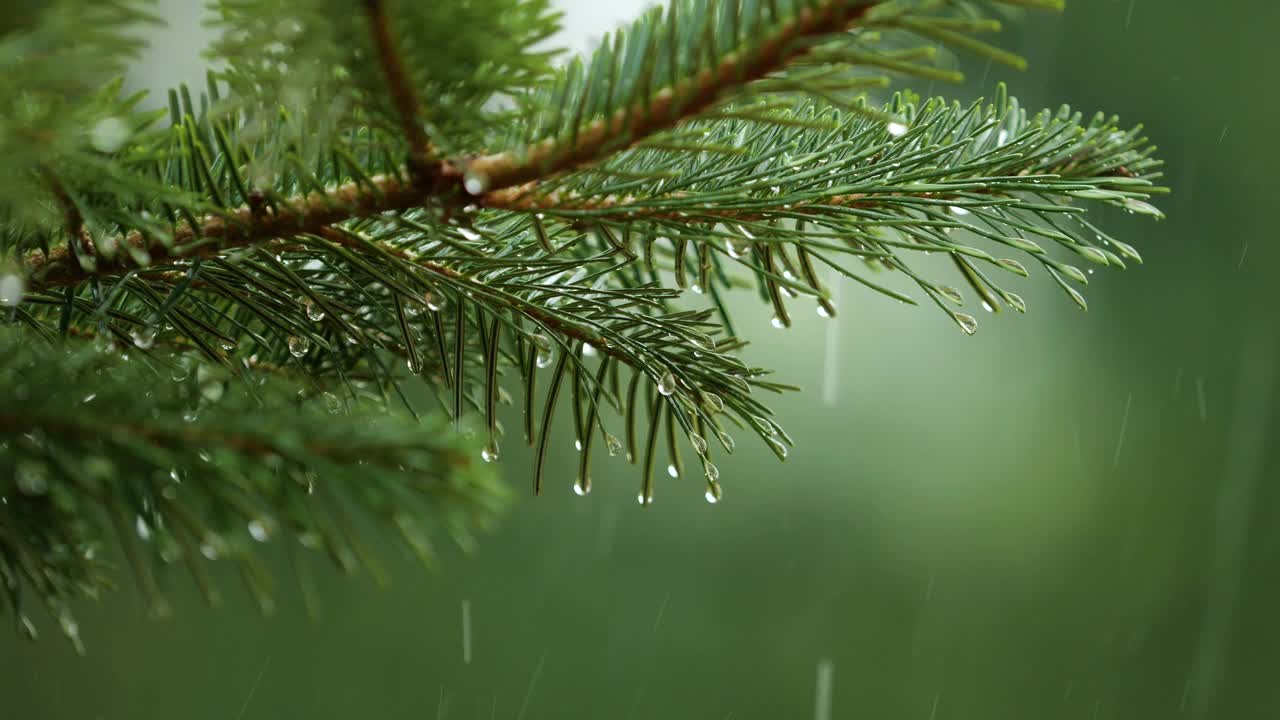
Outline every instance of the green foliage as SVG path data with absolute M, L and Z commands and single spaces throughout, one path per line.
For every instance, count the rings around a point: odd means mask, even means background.
M 1001 278 L 1041 268 L 1083 308 L 1081 261 L 1122 269 L 1139 254 L 1086 219 L 1086 206 L 1104 204 L 1154 216 L 1160 165 L 1139 129 L 1064 109 L 1029 114 L 1010 98 L 964 105 L 902 93 L 881 107 L 863 97 L 898 74 L 954 82 L 960 75 L 938 60 L 940 45 L 1020 67 L 1021 60 L 977 38 L 1000 27 L 991 13 L 1055 2 L 679 0 L 605 40 L 594 54 L 553 67 L 540 45 L 556 21 L 542 0 L 429 3 L 322 0 L 224 3 L 214 4 L 220 66 L 204 95 L 172 93 L 167 128 L 112 86 L 73 85 L 39 48 L 80 32 L 114 38 L 75 55 L 80 70 L 114 74 L 134 44 L 123 33 L 142 17 L 127 4 L 108 4 L 96 29 L 51 10 L 0 40 L 0 62 L 35 69 L 0 95 L 0 149 L 13 148 L 0 217 L 0 248 L 12 257 L 0 280 L 12 332 L 6 337 L 7 407 L 24 409 L 0 420 L 8 475 L 0 474 L 0 559 L 18 616 L 24 583 L 60 618 L 68 601 L 102 586 L 96 549 L 114 534 L 153 604 L 162 607 L 151 565 L 184 560 L 204 587 L 200 546 L 211 532 L 238 560 L 261 603 L 269 596 L 245 537 L 286 531 L 323 544 L 343 568 L 369 562 L 343 513 L 355 507 L 389 520 L 421 551 L 415 525 L 440 523 L 457 538 L 488 521 L 502 494 L 473 464 L 459 435 L 479 428 L 485 460 L 496 460 L 505 437 L 499 405 L 523 405 L 523 439 L 536 449 L 533 488 L 539 493 L 553 419 L 568 412 L 582 458 L 575 489 L 588 493 L 598 445 L 641 466 L 640 503 L 651 502 L 659 454 L 682 473 L 682 448 L 692 448 L 713 503 L 722 492 L 711 454 L 735 450 L 734 432 L 756 435 L 782 459 L 791 443 L 759 396 L 789 389 L 743 361 L 722 297 L 731 288 L 754 285 L 782 327 L 801 295 L 828 317 L 838 312 L 817 270 L 825 266 L 900 301 L 917 302 L 872 275 L 901 272 L 970 335 L 977 329 L 961 292 L 920 270 L 917 253 L 945 253 L 980 304 L 1026 309 Z M 712 307 L 689 310 L 685 289 L 706 294 Z
M 366 515 L 393 530 L 424 563 L 434 561 L 430 533 L 437 528 L 469 547 L 473 530 L 485 527 L 505 503 L 507 492 L 480 461 L 474 445 L 438 421 L 419 422 L 341 390 L 312 395 L 281 379 L 250 380 L 201 365 L 192 370 L 181 357 L 167 357 L 168 369 L 154 360 L 36 341 L 7 328 L 0 340 L 0 365 L 5 377 L 22 379 L 0 385 L 0 429 L 6 439 L 0 446 L 0 498 L 0 575 L 4 580 L 4 598 L 24 631 L 34 632 L 25 601 L 42 602 L 75 640 L 68 601 L 109 587 L 102 556 L 109 538 L 117 538 L 154 613 L 169 612 L 152 565 L 183 560 L 210 603 L 220 597 L 204 564 L 219 557 L 231 558 L 264 611 L 272 609 L 271 582 L 252 545 L 281 536 L 293 556 L 295 547 L 322 550 L 348 573 L 364 566 L 379 578 L 383 573 L 362 539 L 355 515 Z M 294 558 L 300 574 L 306 572 L 304 559 Z M 23 596 L 26 583 L 35 597 Z

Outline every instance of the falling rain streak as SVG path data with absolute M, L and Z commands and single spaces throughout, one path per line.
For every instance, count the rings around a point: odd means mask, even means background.
M 831 659 L 824 658 L 818 661 L 817 670 L 817 676 L 815 692 L 815 709 L 814 716 L 815 720 L 832 720 L 832 700 L 834 665 Z
M 463 660 L 464 664 L 470 664 L 472 659 L 472 637 L 471 614 L 471 606 L 468 600 L 461 601 L 462 647 Z
M 835 406 L 838 392 L 839 380 L 839 332 L 841 320 L 837 317 L 828 319 L 825 329 L 821 399 L 824 405 L 828 407 Z M 832 303 L 838 307 L 840 303 L 842 283 L 838 274 L 833 269 L 830 283 Z

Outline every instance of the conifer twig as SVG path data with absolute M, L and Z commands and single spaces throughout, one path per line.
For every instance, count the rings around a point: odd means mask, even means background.
M 417 94 L 401 60 L 383 0 L 365 0 L 373 42 L 388 88 L 391 99 L 399 116 L 401 127 L 410 146 L 409 169 L 416 181 L 424 178 L 432 152 L 429 140 L 418 118 L 419 103 Z
M 311 232 L 352 219 L 422 206 L 427 196 L 460 198 L 476 194 L 500 207 L 526 193 L 535 180 L 587 164 L 692 117 L 709 108 L 729 90 L 779 70 L 806 51 L 799 40 L 843 31 L 883 0 L 849 4 L 836 0 L 827 0 L 805 8 L 748 52 L 730 54 L 715 69 L 708 69 L 674 88 L 668 87 L 605 120 L 596 121 L 581 131 L 574 146 L 566 150 L 549 140 L 527 149 L 521 156 L 507 152 L 473 158 L 463 166 L 446 159 L 429 161 L 409 184 L 394 176 L 373 177 L 371 188 L 356 182 L 287 202 L 285 211 L 264 219 L 247 207 L 230 210 L 223 216 L 206 216 L 195 229 L 186 223 L 177 227 L 171 247 L 149 240 L 134 230 L 123 238 L 124 243 L 147 250 L 153 262 L 182 256 L 174 250 L 195 239 L 222 239 L 222 243 L 203 246 L 198 253 L 205 255 L 236 247 Z M 88 277 L 126 270 L 132 261 L 128 253 L 118 252 L 114 258 L 101 258 L 94 269 L 85 270 L 60 247 L 48 255 L 29 253 L 25 262 L 33 290 L 78 283 Z M 390 53 L 383 66 L 392 87 L 411 92 L 394 52 L 380 1 L 369 0 L 376 36 L 386 33 L 385 42 L 379 40 L 380 53 Z M 402 118 L 412 118 L 415 105 L 411 95 L 395 93 Z M 619 147 L 616 139 L 626 136 L 628 143 Z M 671 112 L 678 99 L 680 112 Z M 424 143 L 426 133 L 417 128 Z

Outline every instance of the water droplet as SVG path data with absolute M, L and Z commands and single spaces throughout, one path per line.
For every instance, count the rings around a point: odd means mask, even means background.
M 207 534 L 200 546 L 200 551 L 203 556 L 210 560 L 215 560 L 220 556 L 223 541 L 221 537 L 213 534 Z
M 721 442 L 729 452 L 733 452 L 735 448 L 736 443 L 732 436 L 722 431 L 718 431 L 718 437 Z
M 723 492 L 719 483 L 714 481 L 709 481 L 704 496 L 706 501 L 711 504 L 716 504 L 720 502 L 723 496 Z
M 833 317 L 833 313 L 829 310 L 826 305 L 819 303 L 816 310 L 817 315 L 824 318 L 829 318 Z
M 987 301 L 983 299 L 982 305 L 983 309 L 988 312 L 994 312 L 993 306 Z
M 318 303 L 310 299 L 305 302 L 306 315 L 308 319 L 314 322 L 321 322 L 326 316 L 326 310 Z
M 777 329 L 785 329 L 787 325 L 781 317 L 775 315 L 771 321 L 772 326 Z
M 33 641 L 38 639 L 38 632 L 35 625 L 29 617 L 24 614 L 19 614 L 17 618 L 20 630 L 27 639 Z
M 545 368 L 551 365 L 554 356 L 552 352 L 548 349 L 539 348 L 536 354 L 535 361 L 537 368 Z
M 473 170 L 468 170 L 464 176 L 464 186 L 467 192 L 472 195 L 479 195 L 483 193 L 488 189 L 489 183 L 489 178 L 483 173 Z
M 1064 287 L 1066 291 L 1072 299 L 1078 306 L 1082 310 L 1088 311 L 1087 303 L 1082 294 L 1073 288 L 1069 287 Z
M 643 506 L 650 506 L 653 502 L 653 495 L 650 493 L 641 492 L 637 498 L 639 504 Z
M 964 332 L 970 335 L 975 334 L 977 329 L 977 323 L 976 319 L 969 315 L 962 313 L 953 313 L 954 319 Z
M 171 369 L 170 377 L 175 382 L 181 382 L 187 379 L 189 372 L 186 366 L 179 362 Z
M 965 216 L 970 215 L 970 211 L 960 206 L 951 206 L 949 209 L 951 213 L 957 216 Z
M 0 304 L 9 307 L 14 307 L 20 304 L 23 299 L 26 285 L 24 277 L 18 274 L 10 272 L 0 275 Z
M 700 295 L 704 293 L 704 291 L 700 284 L 695 283 L 690 286 L 690 290 L 695 294 L 699 294 Z
M 1015 259 L 998 259 L 999 264 L 1005 268 L 1023 277 L 1028 277 L 1029 274 L 1024 265 Z
M 588 478 L 581 478 L 574 483 L 573 488 L 575 494 L 581 497 L 588 495 L 591 491 L 591 480 Z
M 750 245 L 746 242 L 730 238 L 725 240 L 726 251 L 732 259 L 740 259 L 746 256 L 750 251 Z
M 1164 213 L 1154 206 L 1143 201 L 1132 198 L 1125 198 L 1122 202 L 1124 209 L 1131 213 L 1136 213 L 1160 219 L 1165 218 Z
M 486 462 L 493 462 L 497 460 L 499 456 L 499 448 L 496 439 L 490 439 L 489 441 L 481 451 L 481 457 Z
M 296 358 L 301 358 L 306 354 L 310 346 L 310 340 L 302 336 L 289 336 L 287 343 L 290 354 Z
M 689 439 L 693 448 L 698 455 L 704 455 L 707 451 L 708 448 L 706 440 L 699 434 L 694 433 L 689 435 Z
M 709 481 L 713 483 L 718 482 L 720 476 L 720 472 L 717 466 L 710 462 L 704 462 L 704 474 Z
M 48 490 L 48 482 L 44 465 L 30 460 L 19 462 L 14 472 L 18 490 L 26 495 L 33 496 L 44 495 Z
M 576 452 L 581 452 L 583 447 L 581 440 L 575 439 L 574 444 Z
M 946 297 L 953 302 L 960 305 L 964 304 L 964 299 L 962 293 L 956 288 L 948 286 L 938 286 L 937 288 L 938 292 Z
M 906 133 L 908 129 L 907 126 L 901 123 L 894 121 L 887 124 L 886 129 L 889 134 L 894 137 L 900 137 Z
M 459 227 L 458 232 L 466 239 L 470 241 L 477 241 L 482 239 L 482 236 L 478 233 L 471 229 L 466 227 Z
M 610 456 L 616 456 L 623 448 L 621 441 L 616 437 L 611 434 L 606 433 L 605 436 L 606 447 Z
M 333 392 L 325 392 L 321 395 L 325 407 L 328 412 L 335 415 L 340 413 L 343 408 L 343 403 Z
M 92 147 L 99 152 L 108 153 L 114 153 L 122 147 L 128 139 L 131 131 L 129 126 L 123 119 L 116 117 L 109 117 L 98 121 L 91 129 L 89 140 Z
M 446 300 L 444 296 L 429 290 L 423 294 L 423 299 L 428 309 L 434 312 L 440 311 L 446 305 Z
M 679 471 L 674 464 L 669 464 L 667 467 L 667 472 L 670 477 L 675 478 L 679 478 Z
M 266 542 L 269 538 L 269 532 L 264 522 L 259 519 L 254 519 L 248 523 L 247 528 L 250 535 L 253 539 L 259 542 Z
M 1026 304 L 1022 297 L 1014 293 L 1005 293 L 1005 300 L 1020 313 L 1026 313 Z
M 722 398 L 716 393 L 709 391 L 703 391 L 701 395 L 703 403 L 709 410 L 716 413 L 723 412 L 724 408 L 724 403 Z
M 588 343 L 584 343 L 582 346 L 582 355 L 585 357 L 592 357 L 597 356 L 598 352 L 592 344 Z
M 145 326 L 134 329 L 131 334 L 132 339 L 135 346 L 143 350 L 150 349 L 154 344 L 157 334 L 154 328 Z
M 672 396 L 676 389 L 676 381 L 672 371 L 667 371 L 657 380 L 657 388 L 660 394 L 664 396 Z
M 151 537 L 151 531 L 150 527 L 146 521 L 141 515 L 137 515 L 135 519 L 135 527 L 138 537 L 144 541 L 149 541 Z
M 59 625 L 63 633 L 72 643 L 77 653 L 84 654 L 84 645 L 80 638 L 78 624 L 71 613 L 69 609 L 64 608 L 59 611 L 58 619 Z
M 1083 284 L 1088 284 L 1088 279 L 1084 272 L 1075 266 L 1065 265 L 1060 268 L 1063 272 L 1077 282 Z

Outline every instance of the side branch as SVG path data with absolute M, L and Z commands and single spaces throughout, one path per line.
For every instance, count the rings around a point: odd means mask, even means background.
M 401 127 L 410 146 L 409 169 L 417 181 L 423 178 L 432 152 L 429 140 L 418 118 L 419 103 L 416 92 L 403 66 L 392 31 L 383 0 L 366 0 L 365 4 L 376 53 L 385 78 L 392 101 L 399 116 Z
M 537 180 L 599 160 L 705 111 L 732 89 L 766 76 L 807 52 L 803 39 L 843 32 L 883 0 L 850 3 L 845 0 L 825 0 L 805 8 L 754 47 L 725 57 L 719 65 L 673 87 L 666 87 L 645 101 L 584 127 L 573 147 L 565 148 L 550 139 L 517 153 L 507 152 L 473 158 L 462 167 L 446 159 L 429 160 L 419 168 L 410 167 L 410 184 L 390 175 L 373 178 L 373 185 L 349 183 L 323 193 L 291 199 L 274 214 L 264 214 L 246 206 L 203 218 L 197 227 L 179 223 L 171 245 L 132 231 L 121 240 L 149 252 L 152 263 L 200 255 L 209 256 L 223 250 L 315 232 L 334 224 L 389 211 L 401 211 L 421 206 L 428 196 L 449 200 L 477 194 L 476 203 L 485 205 L 485 191 L 508 190 L 501 196 L 506 203 Z M 126 252 L 118 252 L 111 258 L 99 257 L 92 270 L 86 270 L 65 246 L 46 253 L 32 252 L 25 260 L 33 291 L 77 283 L 92 276 L 119 273 L 136 267 Z M 411 146 L 430 150 L 426 135 L 416 120 L 417 102 L 398 58 L 380 0 L 366 0 L 378 50 Z
M 714 68 L 705 69 L 695 77 L 662 89 L 636 106 L 621 109 L 608 118 L 595 121 L 580 131 L 573 147 L 564 148 L 552 138 L 517 153 L 507 152 L 474 159 L 467 166 L 468 173 L 478 179 L 478 187 L 489 190 L 509 188 L 593 162 L 701 113 L 711 107 L 728 91 L 769 75 L 809 51 L 801 39 L 846 31 L 882 0 L 855 3 L 839 0 L 825 0 L 811 7 L 806 7 L 750 51 L 730 53 Z M 626 138 L 627 142 L 619 145 L 619 138 Z

